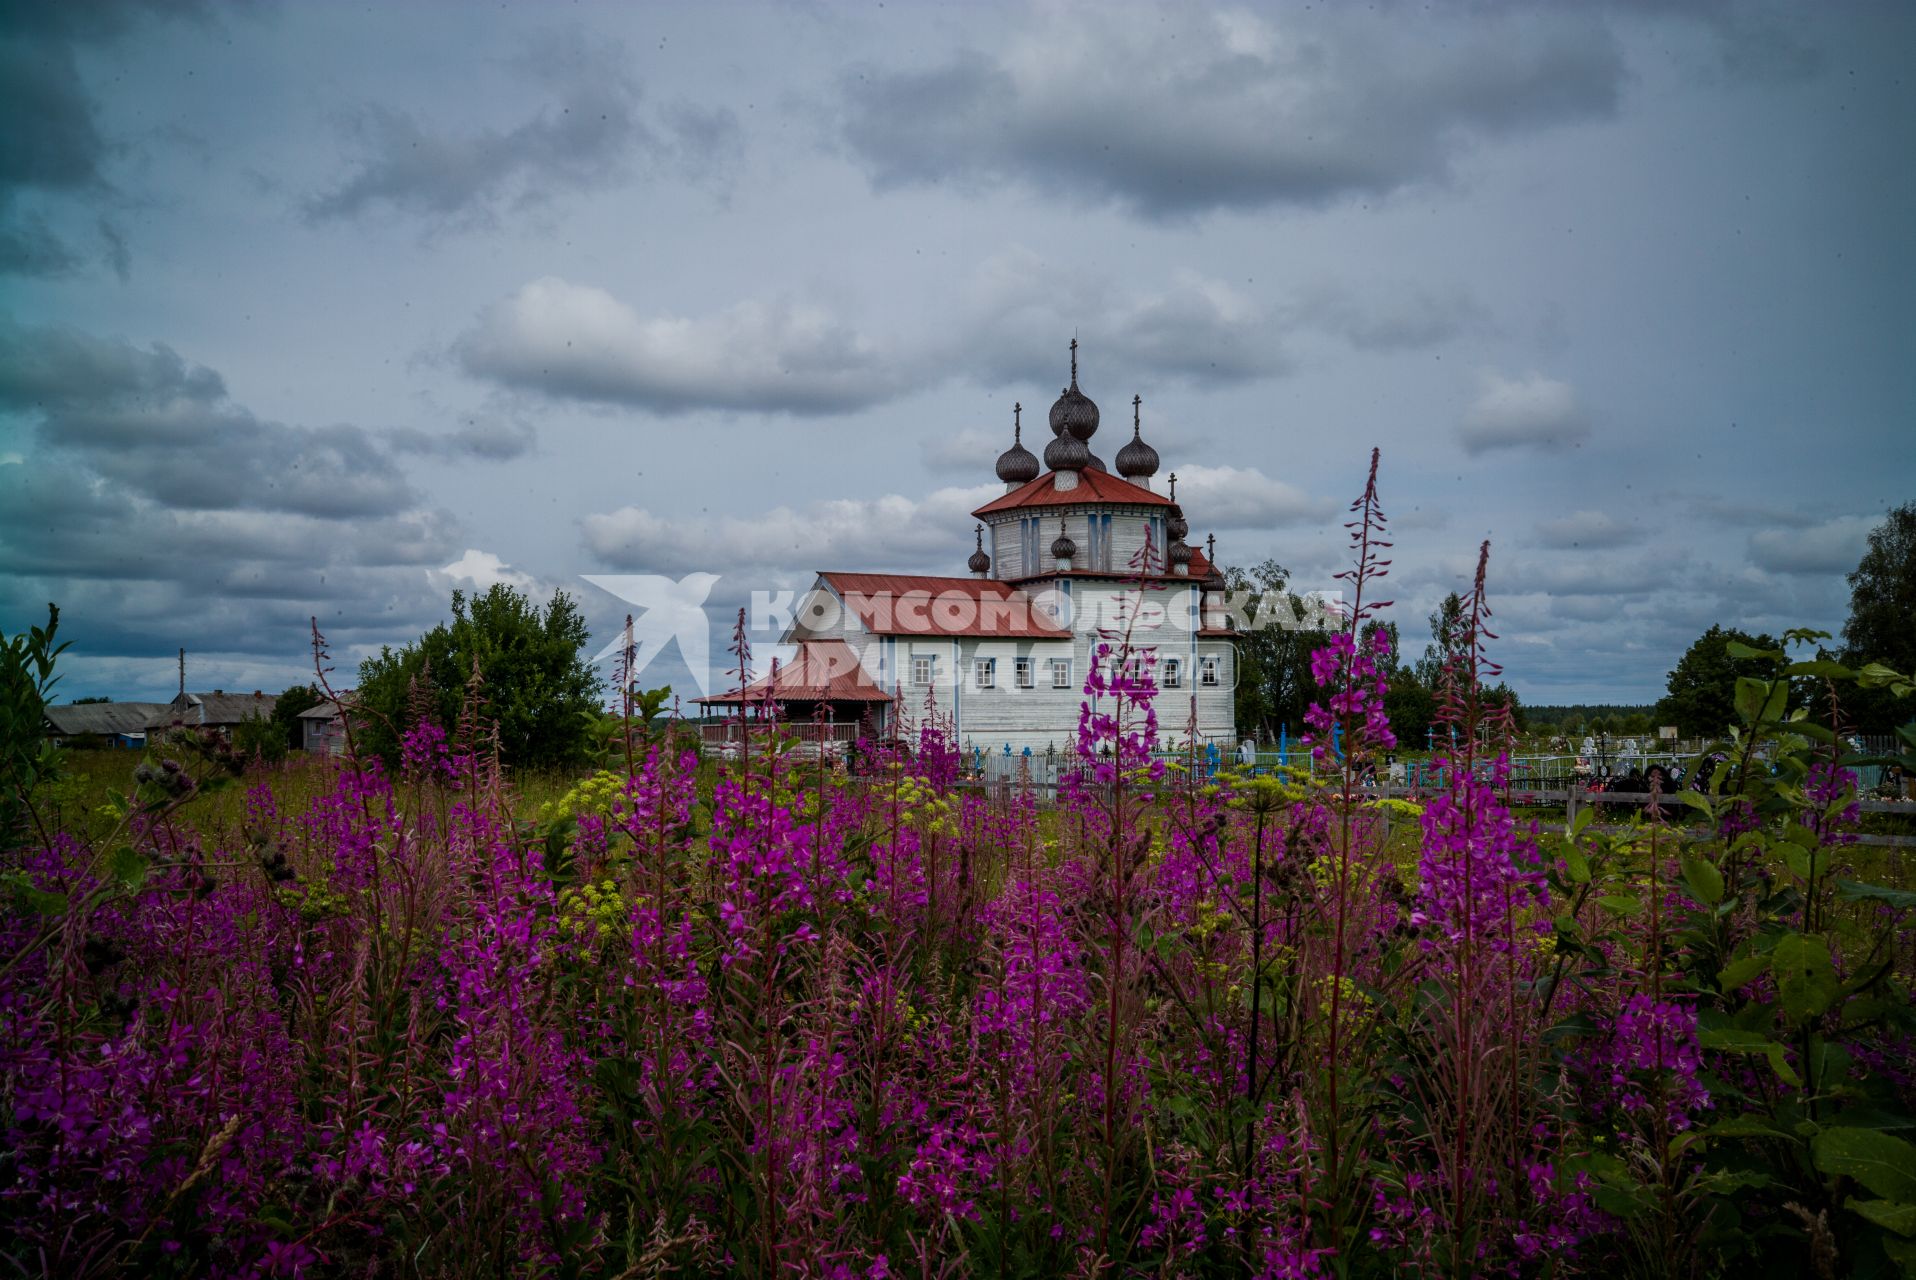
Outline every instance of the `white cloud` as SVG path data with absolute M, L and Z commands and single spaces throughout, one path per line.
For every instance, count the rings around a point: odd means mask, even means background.
M 1756 565 L 1771 572 L 1791 574 L 1842 574 L 1855 569 L 1866 547 L 1869 533 L 1878 522 L 1879 517 L 1848 516 L 1835 518 L 1804 528 L 1773 528 L 1760 530 L 1750 536 L 1748 546 L 1750 557 Z
M 483 592 L 495 585 L 506 585 L 537 598 L 541 595 L 540 584 L 533 576 L 514 570 L 496 554 L 468 547 L 459 559 L 437 571 L 433 577 L 449 579 L 453 583 Z
M 1270 478 L 1257 469 L 1226 466 L 1180 465 L 1175 469 L 1178 477 L 1178 501 L 1194 531 L 1207 527 L 1245 529 L 1258 529 L 1328 519 L 1335 514 L 1338 504 L 1329 499 L 1310 496 L 1293 485 Z
M 747 518 L 728 516 L 706 524 L 664 517 L 635 506 L 587 516 L 579 522 L 586 548 L 614 567 L 672 574 L 701 569 L 794 575 L 821 569 L 881 570 L 892 569 L 961 575 L 972 546 L 970 512 L 1002 493 L 1001 485 L 941 488 L 919 500 L 890 495 L 868 500 L 848 499 L 817 502 L 798 510 L 784 505 Z
M 904 389 L 902 374 L 877 343 L 820 307 L 787 301 L 746 300 L 708 317 L 646 316 L 604 290 L 548 276 L 532 282 L 483 312 L 477 325 L 457 342 L 456 353 L 470 372 L 517 388 L 584 400 L 631 405 L 666 413 L 712 408 L 820 414 L 848 411 L 882 402 Z
M 1506 377 L 1492 370 L 1480 375 L 1479 393 L 1465 414 L 1458 433 L 1465 448 L 1471 454 L 1506 448 L 1562 449 L 1579 445 L 1590 433 L 1589 423 L 1570 384 L 1533 372 L 1517 377 Z

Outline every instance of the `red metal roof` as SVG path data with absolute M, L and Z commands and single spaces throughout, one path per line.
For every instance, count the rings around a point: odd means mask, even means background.
M 1019 588 L 1000 580 L 914 575 L 827 572 L 820 575 L 868 633 L 880 635 L 1061 639 L 1071 636 Z
M 693 700 L 705 704 L 734 704 L 768 698 L 774 701 L 848 701 L 885 702 L 892 698 L 870 680 L 856 652 L 843 640 L 800 641 L 792 661 L 748 684 L 742 692 L 737 687 L 724 693 Z
M 1049 472 L 975 510 L 973 514 L 977 516 L 1028 507 L 1055 507 L 1090 503 L 1172 506 L 1170 499 L 1109 473 L 1087 469 L 1079 473 L 1080 482 L 1073 490 L 1061 493 L 1056 488 L 1057 472 Z

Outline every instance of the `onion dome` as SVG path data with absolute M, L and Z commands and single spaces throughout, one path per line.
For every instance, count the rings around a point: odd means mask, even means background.
M 1192 554 L 1191 548 L 1180 539 L 1171 542 L 1168 551 L 1168 562 L 1174 569 L 1179 566 L 1183 566 L 1188 569 Z
M 1065 531 L 1065 521 L 1061 518 L 1059 535 L 1052 544 L 1051 551 L 1054 558 L 1060 560 L 1066 560 L 1073 559 L 1077 553 L 1075 543 Z
M 1176 505 L 1176 475 L 1172 472 L 1169 477 L 1169 497 L 1173 504 L 1173 509 L 1167 520 L 1167 538 L 1174 543 L 1182 541 L 1189 533 L 1188 525 L 1181 511 Z
M 1227 583 L 1215 559 L 1215 535 L 1206 538 L 1208 571 L 1202 583 L 1202 590 L 1209 592 L 1224 592 L 1227 588 Z
M 1088 446 L 1075 435 L 1064 431 L 1046 446 L 1043 458 L 1044 466 L 1053 471 L 1081 471 L 1089 465 L 1091 458 Z
M 977 525 L 975 529 L 976 539 L 976 549 L 967 562 L 969 569 L 972 573 L 982 575 L 990 571 L 991 561 L 990 556 L 982 549 L 982 525 Z
M 1099 425 L 1099 411 L 1095 403 L 1079 389 L 1077 379 L 1077 342 L 1075 338 L 1071 342 L 1071 382 L 1051 408 L 1049 421 L 1055 435 L 1070 434 L 1087 443 Z
M 1156 450 L 1141 440 L 1141 424 L 1140 417 L 1141 397 L 1134 396 L 1134 439 L 1122 447 L 1115 458 L 1118 474 L 1127 480 L 1148 479 L 1158 471 L 1160 461 Z
M 1008 484 L 1022 484 L 1036 478 L 1040 473 L 1039 458 L 1021 444 L 1021 404 L 1014 404 L 1014 445 L 999 456 L 996 463 L 996 473 L 999 479 Z
M 1087 469 L 1102 472 L 1108 472 L 1108 468 L 1104 462 L 1094 454 L 1088 454 Z

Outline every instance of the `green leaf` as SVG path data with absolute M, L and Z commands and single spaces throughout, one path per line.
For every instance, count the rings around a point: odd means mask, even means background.
M 1725 649 L 1729 657 L 1742 660 L 1761 658 L 1776 660 L 1781 660 L 1785 655 L 1781 649 L 1760 649 L 1740 640 L 1730 639 L 1726 642 Z
M 1594 806 L 1586 806 L 1577 813 L 1571 822 L 1570 831 L 1570 838 L 1574 841 L 1594 820 L 1598 812 Z
M 1718 1028 L 1699 1031 L 1698 1043 L 1701 1047 L 1729 1052 L 1760 1053 L 1767 1057 L 1776 1075 L 1787 1084 L 1797 1086 L 1801 1084 L 1800 1076 L 1789 1065 L 1784 1046 L 1760 1032 Z
M 149 860 L 128 844 L 120 844 L 110 851 L 105 860 L 105 869 L 107 876 L 129 891 L 137 891 L 144 882 L 150 868 Z
M 1599 905 L 1619 914 L 1635 914 L 1643 911 L 1643 904 L 1634 896 L 1622 894 L 1613 894 L 1601 897 L 1597 900 Z
M 1681 860 L 1682 875 L 1686 883 L 1699 902 L 1705 905 L 1714 905 L 1722 898 L 1724 887 L 1721 872 L 1714 864 L 1702 858 L 1684 854 Z
M 1708 796 L 1701 792 L 1685 788 L 1674 793 L 1673 798 L 1684 805 L 1698 811 L 1707 817 L 1714 818 L 1714 806 Z
M 1916 908 L 1916 891 L 1871 884 L 1844 879 L 1840 879 L 1835 882 L 1837 896 L 1847 901 L 1877 901 L 1902 909 Z
M 1856 672 L 1841 663 L 1825 659 L 1798 661 L 1785 668 L 1784 674 L 1788 676 L 1805 676 L 1835 680 L 1855 679 Z
M 1725 993 L 1732 992 L 1742 987 L 1770 967 L 1770 955 L 1759 952 L 1734 959 L 1723 967 L 1719 974 L 1719 989 Z
M 1786 936 L 1777 943 L 1772 955 L 1772 972 L 1777 983 L 1779 999 L 1787 1013 L 1799 1020 L 1815 1017 L 1827 1011 L 1839 992 L 1839 983 L 1830 957 L 1827 940 L 1820 935 L 1794 933 Z
M 1740 677 L 1736 680 L 1734 694 L 1734 707 L 1740 719 L 1746 724 L 1755 724 L 1767 698 L 1768 682 L 1751 677 Z
M 1909 677 L 1904 676 L 1880 662 L 1870 662 L 1862 667 L 1857 673 L 1858 680 L 1865 687 L 1872 688 L 1888 686 L 1908 682 Z
M 1563 855 L 1567 876 L 1572 883 L 1587 884 L 1591 879 L 1591 870 L 1587 857 L 1573 845 L 1565 848 Z M 1585 813 L 1594 812 L 1587 809 Z
M 1904 1202 L 1916 1201 L 1916 1145 L 1875 1129 L 1848 1127 L 1824 1129 L 1812 1142 L 1812 1151 L 1815 1167 L 1827 1174 L 1848 1176 L 1878 1195 Z
M 1741 1115 L 1727 1117 L 1710 1125 L 1705 1132 L 1709 1137 L 1730 1137 L 1734 1138 L 1751 1137 L 1776 1138 L 1795 1141 L 1795 1136 L 1778 1127 L 1768 1120 L 1759 1116 Z

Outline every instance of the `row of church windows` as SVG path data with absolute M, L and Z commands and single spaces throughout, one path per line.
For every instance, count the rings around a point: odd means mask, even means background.
M 1073 565 L 1080 570 L 1112 571 L 1128 565 L 1114 565 L 1113 514 L 1093 513 L 1085 517 L 1084 543 Z M 1057 522 L 1034 516 L 1019 519 L 1019 530 L 1021 561 L 1026 574 L 1035 575 L 1041 572 L 1041 567 L 1052 561 L 1048 550 L 1060 527 Z M 1165 535 L 1163 518 L 1154 516 L 1146 519 L 1147 533 L 1152 545 L 1156 572 L 1164 569 Z

